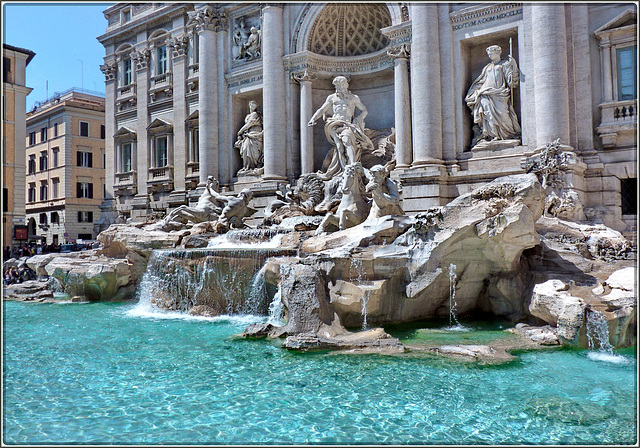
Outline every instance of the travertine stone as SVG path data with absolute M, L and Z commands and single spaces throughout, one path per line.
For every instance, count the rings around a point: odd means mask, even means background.
M 263 96 L 264 118 L 264 180 L 285 180 L 287 163 L 286 158 L 286 138 L 284 130 L 287 128 L 283 100 L 285 96 L 285 76 L 282 58 L 284 51 L 283 18 L 283 9 L 281 5 L 269 4 L 263 8 Z
M 412 25 L 411 64 L 411 107 L 413 134 L 413 165 L 425 165 L 442 163 L 442 106 L 439 41 L 438 4 L 412 3 L 411 8 Z
M 562 145 L 570 145 L 569 120 L 569 108 L 567 62 L 565 13 L 563 4 L 531 4 L 530 9 L 532 20 L 532 52 L 534 64 L 533 75 L 535 87 L 535 104 L 536 144 L 540 146 L 559 138 Z
M 199 84 L 199 165 L 200 185 L 205 186 L 209 174 L 218 178 L 218 94 L 218 63 L 216 55 L 217 45 L 217 36 L 214 30 L 203 28 L 199 30 L 199 63 L 200 67 Z
M 396 167 L 401 168 L 407 168 L 411 165 L 412 159 L 411 130 L 411 106 L 408 65 L 409 57 L 409 50 L 408 45 L 403 44 L 399 47 L 387 52 L 390 56 L 394 58 L 394 105 L 396 137 Z

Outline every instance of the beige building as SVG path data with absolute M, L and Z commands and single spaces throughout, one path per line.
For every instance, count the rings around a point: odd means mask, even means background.
M 26 107 L 26 97 L 33 90 L 26 86 L 26 67 L 36 54 L 32 51 L 3 44 L 3 62 L 2 135 L 2 148 L 3 166 L 2 171 L 3 197 L 2 201 L 3 207 L 2 239 L 4 247 L 19 244 L 25 240 L 15 238 L 15 231 L 18 230 L 18 237 L 20 238 L 25 234 L 24 230 L 26 225 L 25 214 L 25 147 L 26 123 L 25 119 Z
M 332 145 L 326 137 L 322 118 L 313 127 L 307 124 L 314 113 L 335 90 L 332 80 L 339 75 L 347 76 L 350 88 L 367 108 L 366 131 L 372 136 L 386 136 L 396 163 L 391 175 L 402 183 L 403 208 L 410 215 L 443 204 L 499 176 L 526 172 L 526 158 L 543 150 L 547 144 L 557 139 L 566 156 L 563 177 L 568 183 L 555 193 L 578 199 L 578 218 L 606 224 L 620 231 L 634 232 L 637 214 L 637 7 L 634 3 L 397 3 L 193 3 L 118 3 L 103 12 L 108 21 L 106 32 L 98 38 L 105 48 L 107 154 L 106 175 L 105 225 L 119 214 L 137 219 L 156 210 L 169 210 L 198 198 L 194 188 L 212 175 L 233 193 L 249 186 L 254 192 L 253 205 L 262 217 L 280 182 L 297 183 L 303 174 L 323 170 Z M 245 123 L 251 99 L 257 102 L 263 122 L 263 153 L 258 170 L 244 170 L 236 134 Z M 496 74 L 492 82 L 509 83 L 493 98 L 479 99 L 488 72 Z M 500 46 L 502 62 L 491 65 L 487 48 Z M 489 104 L 501 104 L 492 117 Z M 499 119 L 501 109 L 510 119 Z
M 104 98 L 80 89 L 73 88 L 44 101 L 27 114 L 26 161 L 26 211 L 29 241 L 42 240 L 46 245 L 95 239 L 94 223 L 100 216 L 99 206 L 103 198 L 104 180 L 105 130 L 104 119 Z

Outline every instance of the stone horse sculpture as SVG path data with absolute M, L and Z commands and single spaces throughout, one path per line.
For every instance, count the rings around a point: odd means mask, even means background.
M 216 191 L 219 185 L 218 181 L 213 176 L 209 176 L 207 180 L 207 184 L 196 205 L 192 207 L 186 205 L 182 205 L 171 212 L 161 221 L 156 225 L 159 229 L 167 231 L 181 229 L 190 221 L 194 223 L 217 220 L 220 215 L 222 208 L 217 205 L 222 197 Z
M 361 223 L 366 219 L 369 212 L 369 205 L 365 197 L 365 170 L 360 162 L 356 162 L 352 164 L 347 165 L 343 173 L 342 180 L 339 190 L 342 194 L 342 198 L 336 212 L 327 214 L 316 231 L 316 235 L 327 232 L 330 226 L 336 226 L 341 230 L 355 226 Z
M 369 181 L 366 187 L 366 192 L 372 194 L 372 204 L 370 212 L 367 219 L 374 219 L 389 215 L 404 215 L 400 200 L 400 190 L 397 184 L 394 180 L 389 178 L 388 173 L 384 166 L 380 165 L 375 165 L 369 171 Z

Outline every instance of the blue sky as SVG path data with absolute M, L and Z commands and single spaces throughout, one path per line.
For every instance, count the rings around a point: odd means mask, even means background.
M 105 93 L 104 76 L 99 68 L 105 54 L 104 47 L 95 39 L 106 32 L 107 22 L 102 12 L 114 3 L 105 3 L 89 2 L 85 3 L 13 2 L 2 2 L 2 15 L 3 43 L 27 49 L 36 52 L 35 56 L 27 67 L 26 84 L 34 90 L 27 96 L 27 111 L 31 110 L 36 101 L 42 101 L 56 92 L 61 92 L 74 87 Z

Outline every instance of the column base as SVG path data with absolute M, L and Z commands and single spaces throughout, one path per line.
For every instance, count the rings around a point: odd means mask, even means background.
M 263 175 L 261 183 L 262 182 L 269 182 L 288 181 L 288 178 L 284 176 L 277 175 L 271 174 L 267 174 Z

